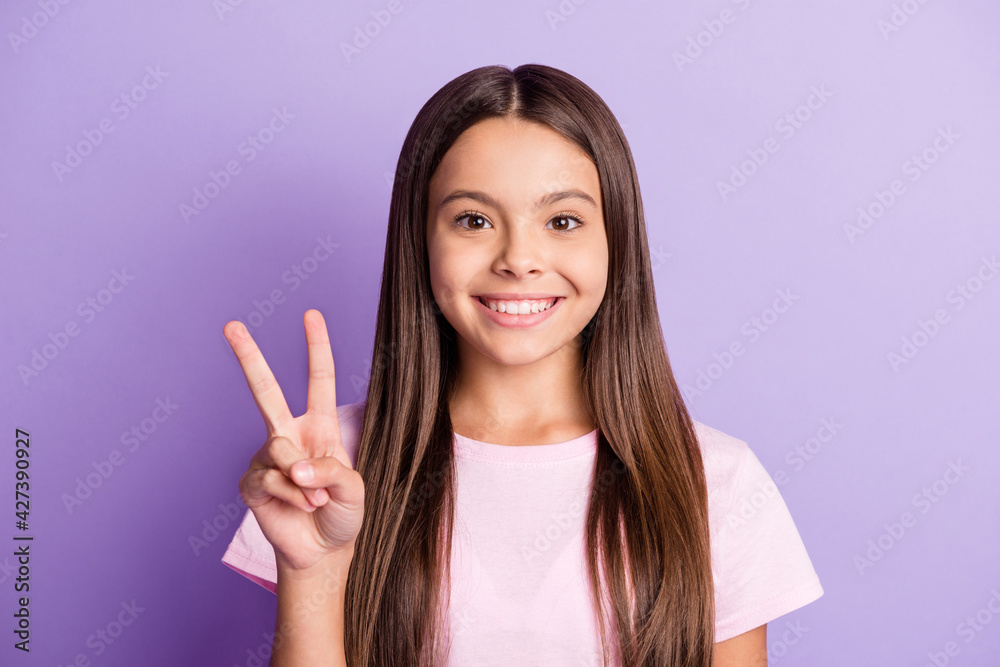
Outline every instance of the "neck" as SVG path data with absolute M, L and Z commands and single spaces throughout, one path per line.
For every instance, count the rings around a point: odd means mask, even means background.
M 569 345 L 549 356 L 532 363 L 514 366 L 502 364 L 471 349 L 459 341 L 459 366 L 454 391 L 449 401 L 453 431 L 475 440 L 504 445 L 543 445 L 575 439 L 597 428 L 588 414 L 582 381 L 582 356 L 579 345 Z

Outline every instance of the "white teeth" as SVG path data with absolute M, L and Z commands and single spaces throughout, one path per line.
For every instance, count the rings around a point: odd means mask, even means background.
M 557 298 L 547 301 L 530 300 L 512 301 L 489 301 L 480 297 L 480 300 L 484 302 L 491 310 L 503 313 L 516 314 L 528 314 L 541 312 L 551 307 L 555 302 Z

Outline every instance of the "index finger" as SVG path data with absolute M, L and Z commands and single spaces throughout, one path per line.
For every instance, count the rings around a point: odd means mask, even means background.
M 307 412 L 330 416 L 337 422 L 337 411 L 334 361 L 324 317 L 317 309 L 309 309 L 304 315 L 304 321 L 308 351 L 309 378 L 307 394 Z
M 237 320 L 225 324 L 224 334 L 237 357 L 259 410 L 264 420 L 269 434 L 274 433 L 280 426 L 293 418 L 278 384 L 258 347 L 243 324 Z

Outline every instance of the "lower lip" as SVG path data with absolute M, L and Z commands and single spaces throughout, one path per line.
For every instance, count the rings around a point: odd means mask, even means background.
M 544 321 L 550 317 L 555 310 L 559 308 L 565 297 L 558 297 L 553 305 L 547 309 L 540 312 L 521 315 L 516 315 L 494 311 L 488 306 L 481 302 L 478 297 L 473 297 L 476 304 L 483 310 L 488 318 L 498 325 L 504 327 L 518 329 L 532 327 Z

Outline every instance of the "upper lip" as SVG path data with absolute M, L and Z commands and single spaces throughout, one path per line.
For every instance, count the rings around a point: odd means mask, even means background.
M 475 295 L 478 297 L 490 300 L 507 300 L 511 301 L 524 300 L 547 300 L 559 297 L 557 295 L 546 294 L 538 293 L 525 293 L 521 294 L 509 293 L 490 293 Z

